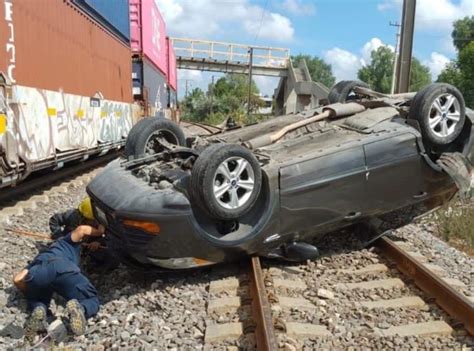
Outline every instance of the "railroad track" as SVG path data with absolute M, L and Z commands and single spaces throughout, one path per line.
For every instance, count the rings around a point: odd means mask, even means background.
M 324 348 L 339 348 L 333 341 L 338 338 L 352 338 L 356 347 L 385 348 L 387 344 L 372 344 L 380 339 L 386 339 L 389 347 L 394 339 L 393 347 L 401 347 L 398 342 L 415 338 L 447 338 L 451 335 L 474 334 L 474 300 L 464 295 L 462 291 L 468 288 L 462 282 L 447 278 L 443 269 L 430 263 L 406 242 L 395 242 L 385 237 L 378 240 L 373 255 L 369 260 L 357 259 L 356 267 L 329 268 L 324 264 L 316 262 L 313 267 L 292 265 L 262 268 L 259 258 L 253 256 L 247 266 L 247 270 L 229 278 L 211 281 L 209 289 L 208 313 L 210 317 L 204 339 L 204 350 L 239 347 L 244 349 L 273 350 L 290 350 Z M 337 320 L 325 317 L 326 312 L 338 305 L 353 306 L 349 309 L 335 314 Z M 316 279 L 306 279 L 305 275 L 313 278 L 315 273 Z M 368 345 L 360 344 L 367 341 Z
M 35 209 L 43 203 L 47 203 L 51 195 L 55 193 L 66 193 L 70 184 L 77 186 L 87 184 L 104 165 L 119 156 L 119 152 L 114 152 L 104 156 L 69 166 L 59 170 L 47 172 L 35 175 L 14 187 L 0 189 L 0 223 L 7 223 L 12 216 L 21 216 L 25 209 Z

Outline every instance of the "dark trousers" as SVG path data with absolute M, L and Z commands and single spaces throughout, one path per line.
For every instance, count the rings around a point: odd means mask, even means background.
M 30 310 L 38 306 L 43 306 L 48 309 L 53 293 L 56 293 L 67 300 L 76 299 L 81 304 L 84 309 L 86 318 L 89 318 L 97 314 L 100 305 L 95 287 L 91 284 L 87 277 L 82 274 L 79 268 L 69 260 L 52 258 L 40 261 L 31 266 L 25 281 L 27 287 L 25 294 Z

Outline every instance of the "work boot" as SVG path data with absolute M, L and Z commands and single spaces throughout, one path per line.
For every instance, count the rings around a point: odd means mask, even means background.
M 77 336 L 85 334 L 87 324 L 83 308 L 80 304 L 76 299 L 72 299 L 67 302 L 66 307 L 68 314 L 69 320 L 69 324 L 72 331 Z
M 45 307 L 43 306 L 38 306 L 33 309 L 33 310 L 31 314 L 28 318 L 26 322 L 25 329 L 26 329 L 31 332 L 35 333 L 47 331 L 46 330 L 48 324 L 47 321 L 47 312 Z

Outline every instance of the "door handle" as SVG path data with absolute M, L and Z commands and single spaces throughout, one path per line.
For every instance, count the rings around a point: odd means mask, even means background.
M 416 195 L 413 195 L 413 198 L 416 199 L 420 199 L 425 197 L 429 194 L 428 193 L 423 191 Z
M 360 212 L 351 212 L 343 218 L 346 220 L 353 220 L 361 216 L 363 214 Z

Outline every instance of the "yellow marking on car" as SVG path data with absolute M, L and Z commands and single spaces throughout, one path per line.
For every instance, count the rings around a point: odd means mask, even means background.
M 77 110 L 76 115 L 76 116 L 80 118 L 84 118 L 85 117 L 85 113 L 84 110 L 81 109 Z

